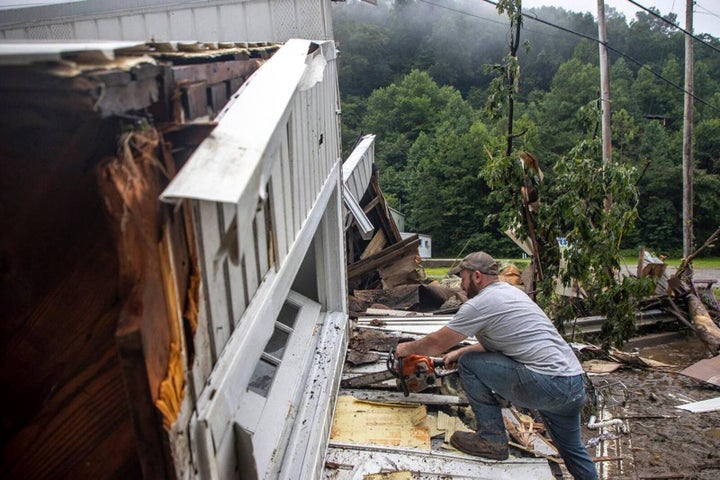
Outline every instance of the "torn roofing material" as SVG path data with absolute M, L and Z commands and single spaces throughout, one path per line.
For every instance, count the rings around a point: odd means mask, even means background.
M 74 58 L 82 55 L 89 58 L 103 59 L 109 61 L 116 59 L 116 51 L 142 45 L 144 42 L 130 41 L 103 41 L 99 40 L 89 41 L 17 41 L 10 41 L 6 40 L 0 43 L 0 65 L 28 65 L 41 62 L 57 62 Z

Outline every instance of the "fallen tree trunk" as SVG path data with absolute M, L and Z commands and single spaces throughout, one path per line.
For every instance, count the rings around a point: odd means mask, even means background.
M 695 326 L 695 331 L 700 339 L 710 350 L 716 356 L 720 347 L 720 328 L 714 323 L 702 301 L 691 292 L 687 297 L 688 310 L 693 323 Z

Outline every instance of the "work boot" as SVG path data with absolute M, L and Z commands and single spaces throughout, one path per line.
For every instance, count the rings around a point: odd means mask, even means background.
M 508 444 L 493 443 L 481 438 L 477 433 L 457 431 L 451 437 L 450 442 L 452 446 L 465 453 L 490 459 L 497 460 L 503 460 L 507 459 L 509 455 L 508 450 Z

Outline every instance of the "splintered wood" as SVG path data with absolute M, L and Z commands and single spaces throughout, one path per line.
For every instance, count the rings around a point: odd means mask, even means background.
M 504 423 L 508 432 L 521 446 L 535 454 L 542 456 L 558 456 L 557 449 L 542 436 L 537 431 L 545 427 L 541 424 L 536 423 L 532 418 L 513 409 L 502 408 L 502 414 Z
M 716 356 L 720 350 L 720 330 L 713 320 L 710 316 L 707 309 L 699 298 L 693 294 L 688 294 L 687 299 L 689 312 L 699 338 L 708 348 Z
M 448 415 L 439 410 L 437 420 L 437 430 L 444 434 L 444 439 L 449 449 L 455 449 L 450 444 L 450 439 L 453 433 L 457 431 L 468 432 L 472 432 L 472 430 L 465 425 L 458 417 Z
M 427 416 L 427 411 L 425 405 L 402 406 L 370 403 L 356 400 L 353 396 L 339 396 L 337 401 L 335 415 L 331 432 L 331 439 L 340 442 L 406 447 L 426 450 L 430 451 L 430 433 L 428 427 L 422 424 Z

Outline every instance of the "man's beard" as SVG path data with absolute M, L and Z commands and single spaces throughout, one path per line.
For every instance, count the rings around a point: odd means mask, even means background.
M 472 298 L 478 294 L 480 290 L 478 288 L 475 284 L 471 279 L 469 283 L 468 288 L 466 292 L 468 299 Z

